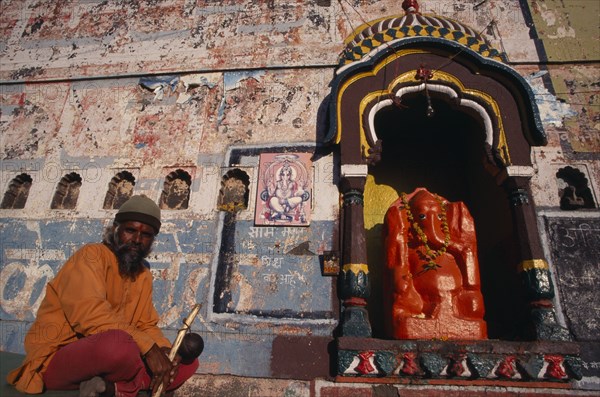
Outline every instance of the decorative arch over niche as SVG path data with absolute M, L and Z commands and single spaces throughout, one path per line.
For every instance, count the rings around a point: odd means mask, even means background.
M 415 98 L 426 98 L 429 113 L 440 103 L 473 120 L 479 126 L 485 160 L 478 164 L 504 192 L 499 199 L 510 210 L 514 231 L 509 243 L 514 245 L 515 262 L 512 266 L 515 277 L 523 281 L 520 293 L 526 302 L 528 338 L 566 340 L 568 336 L 565 329 L 558 325 L 552 302 L 554 292 L 549 270 L 541 245 L 535 210 L 530 192 L 529 181 L 534 172 L 531 161 L 531 147 L 545 145 L 547 141 L 532 90 L 523 77 L 505 63 L 506 57 L 491 47 L 487 41 L 472 29 L 458 22 L 438 16 L 419 15 L 415 0 L 402 3 L 407 15 L 383 18 L 361 26 L 349 37 L 332 84 L 327 142 L 339 146 L 341 163 L 340 189 L 343 199 L 340 287 L 338 293 L 343 305 L 340 333 L 344 336 L 371 337 L 372 333 L 367 304 L 372 288 L 369 284 L 370 263 L 368 262 L 364 213 L 364 190 L 368 175 L 381 161 L 382 149 L 387 143 L 378 136 L 377 119 L 381 113 L 395 107 L 402 109 Z M 402 120 L 398 120 L 398 130 L 402 129 Z
M 326 140 L 332 143 L 339 144 L 342 150 L 342 164 L 369 164 L 369 159 L 377 150 L 377 134 L 374 130 L 373 120 L 377 112 L 388 106 L 402 106 L 402 100 L 408 95 L 420 93 L 435 98 L 440 98 L 450 103 L 462 112 L 470 114 L 484 125 L 487 143 L 491 153 L 490 161 L 500 170 L 510 166 L 531 166 L 530 155 L 531 146 L 545 145 L 547 140 L 540 121 L 533 94 L 525 80 L 509 67 L 494 60 L 487 60 L 467 49 L 460 49 L 458 54 L 454 45 L 437 42 L 435 47 L 426 41 L 419 41 L 412 39 L 409 43 L 399 42 L 359 65 L 348 69 L 334 79 L 330 109 L 330 128 Z

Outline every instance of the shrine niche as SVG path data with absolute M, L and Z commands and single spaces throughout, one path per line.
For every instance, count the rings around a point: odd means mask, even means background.
M 559 202 L 561 210 L 567 210 L 590 209 L 596 207 L 591 191 L 588 185 L 588 180 L 583 172 L 576 168 L 568 166 L 558 170 L 556 174 L 559 189 L 558 196 L 561 198 Z
M 580 377 L 577 345 L 569 345 L 570 336 L 555 314 L 553 281 L 540 239 L 535 207 L 530 193 L 530 178 L 536 173 L 531 162 L 531 148 L 547 144 L 533 92 L 526 80 L 506 63 L 506 56 L 492 47 L 480 33 L 456 20 L 420 13 L 417 0 L 404 0 L 405 15 L 394 15 L 365 23 L 348 37 L 333 80 L 329 106 L 329 128 L 325 141 L 339 147 L 342 205 L 340 217 L 341 238 L 338 295 L 342 303 L 338 343 L 338 375 L 347 376 L 502 378 L 507 380 L 546 379 L 566 380 Z M 527 359 L 516 340 L 549 342 L 538 358 L 543 366 L 545 361 L 557 371 L 519 371 Z M 417 217 L 433 213 L 436 233 L 428 234 L 432 226 Z M 489 345 L 498 355 L 485 355 Z
M 480 288 L 479 266 L 474 221 L 463 202 L 451 203 L 421 187 L 409 194 L 402 193 L 400 197 L 388 210 L 385 217 L 384 234 L 386 257 L 384 272 L 384 314 L 387 336 L 397 339 L 484 339 L 488 336 L 484 319 L 484 303 Z

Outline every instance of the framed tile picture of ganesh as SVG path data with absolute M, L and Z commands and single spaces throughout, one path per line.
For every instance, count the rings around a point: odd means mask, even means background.
M 264 153 L 260 155 L 259 173 L 255 217 L 255 225 L 284 226 L 309 226 L 312 210 L 312 192 L 313 182 L 311 176 L 312 168 L 311 153 Z

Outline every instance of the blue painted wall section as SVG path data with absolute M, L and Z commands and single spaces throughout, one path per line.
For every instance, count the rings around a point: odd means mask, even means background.
M 331 236 L 333 232 L 333 221 L 313 222 L 309 228 L 287 227 L 256 227 L 252 221 L 244 221 L 232 222 L 232 214 L 226 214 L 221 235 L 221 249 L 218 262 L 214 299 L 214 312 L 219 313 L 233 313 L 278 318 L 311 319 L 333 319 L 331 279 L 322 277 L 318 253 L 316 252 L 326 250 L 323 236 Z M 252 294 L 255 290 L 260 294 Z
M 2 242 L 2 262 L 0 268 L 0 294 L 1 298 L 0 313 L 2 320 L 13 320 L 32 321 L 43 296 L 45 284 L 54 276 L 68 257 L 78 248 L 88 242 L 95 242 L 100 241 L 102 233 L 102 222 L 98 220 L 54 221 L 42 220 L 34 221 L 10 220 L 4 219 L 0 224 L 0 238 Z
M 154 276 L 154 298 L 155 306 L 162 319 L 161 327 L 166 328 L 179 327 L 180 319 L 186 316 L 191 307 L 197 302 L 205 302 L 210 281 L 209 268 L 215 236 L 207 231 L 214 227 L 214 223 L 209 221 L 191 220 L 170 220 L 167 227 L 159 234 L 153 251 L 148 259 Z
M 253 221 L 237 221 L 225 228 L 218 219 L 213 221 L 197 220 L 166 220 L 149 259 L 154 279 L 154 303 L 161 317 L 161 326 L 169 339 L 174 340 L 176 331 L 194 303 L 203 303 L 203 307 L 192 328 L 203 336 L 206 345 L 199 373 L 227 373 L 248 376 L 270 376 L 271 347 L 274 339 L 280 334 L 295 334 L 330 335 L 335 325 L 331 278 L 322 276 L 318 253 L 330 249 L 334 223 L 330 221 L 315 221 L 310 227 L 294 228 L 253 227 Z M 0 238 L 2 242 L 2 261 L 0 265 L 0 350 L 23 353 L 23 339 L 42 300 L 46 283 L 55 275 L 69 256 L 85 243 L 100 241 L 104 227 L 111 220 L 83 219 L 69 221 L 4 219 L 0 224 Z M 230 266 L 226 278 L 213 277 L 212 272 L 222 273 L 224 266 Z M 237 360 L 235 355 L 242 351 L 253 360 Z M 211 295 L 223 297 L 211 304 Z M 212 310 L 221 303 L 225 310 Z M 216 235 L 213 230 L 221 230 L 221 236 Z M 225 256 L 234 259 L 224 261 Z

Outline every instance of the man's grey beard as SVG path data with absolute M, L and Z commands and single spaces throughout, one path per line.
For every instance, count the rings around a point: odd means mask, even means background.
M 135 280 L 136 276 L 141 273 L 143 269 L 146 265 L 144 259 L 149 255 L 152 250 L 151 245 L 148 249 L 144 250 L 142 245 L 133 243 L 125 243 L 121 244 L 118 240 L 118 236 L 116 232 L 117 226 L 113 225 L 108 227 L 107 227 L 104 233 L 103 242 L 105 244 L 113 251 L 117 258 L 120 273 L 123 277 Z

